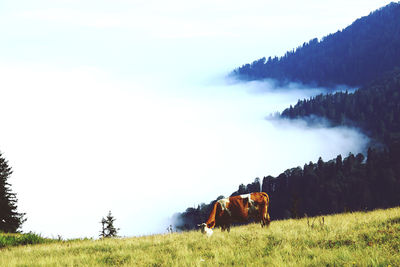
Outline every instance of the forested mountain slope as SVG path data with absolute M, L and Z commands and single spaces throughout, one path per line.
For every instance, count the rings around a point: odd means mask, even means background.
M 334 94 L 320 95 L 307 100 L 299 100 L 295 106 L 285 109 L 280 116 L 292 119 L 305 117 L 314 115 L 329 119 L 335 125 L 347 125 L 359 127 L 363 130 L 371 137 L 388 145 L 389 144 L 400 139 L 400 67 L 395 70 L 387 73 L 383 77 L 372 82 L 368 85 L 352 93 L 344 92 L 338 92 Z
M 239 79 L 252 80 L 271 78 L 276 79 L 282 82 L 289 81 L 301 82 L 305 84 L 315 84 L 319 86 L 331 86 L 339 84 L 344 84 L 352 86 L 362 86 L 382 75 L 385 72 L 390 71 L 400 64 L 400 3 L 392 3 L 359 19 L 343 30 L 327 36 L 320 40 L 314 39 L 292 51 L 287 52 L 282 58 L 262 58 L 250 64 L 246 64 L 233 71 L 233 75 Z

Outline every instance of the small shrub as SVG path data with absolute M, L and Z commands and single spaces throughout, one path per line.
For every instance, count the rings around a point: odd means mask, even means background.
M 1 233 L 0 236 L 0 248 L 22 245 L 35 244 L 39 244 L 49 242 L 51 242 L 51 239 L 48 239 L 44 238 L 37 234 L 32 233 L 20 234 L 11 234 Z

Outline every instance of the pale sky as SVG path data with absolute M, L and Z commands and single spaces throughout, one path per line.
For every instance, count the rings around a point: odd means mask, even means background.
M 303 123 L 273 123 L 263 119 L 270 113 L 280 111 L 298 99 L 317 94 L 321 89 L 298 91 L 295 84 L 291 90 L 271 90 L 268 82 L 229 84 L 223 78 L 234 68 L 262 57 L 280 55 L 315 37 L 321 37 L 345 27 L 358 18 L 390 2 L 357 0 L 309 1 L 162 1 L 156 0 L 138 1 L 0 1 L 0 81 L 2 125 L 0 131 L 0 149 L 15 172 L 10 179 L 13 191 L 18 194 L 19 211 L 27 213 L 28 220 L 22 230 L 40 233 L 45 236 L 82 237 L 96 237 L 100 229 L 100 219 L 111 210 L 117 219 L 116 226 L 121 228 L 120 235 L 129 236 L 163 232 L 172 214 L 203 202 L 208 202 L 220 195 L 229 195 L 242 183 L 250 183 L 257 177 L 279 174 L 288 168 L 299 166 L 322 155 L 326 161 L 341 153 L 360 152 L 365 148 L 366 138 L 353 129 L 307 128 Z

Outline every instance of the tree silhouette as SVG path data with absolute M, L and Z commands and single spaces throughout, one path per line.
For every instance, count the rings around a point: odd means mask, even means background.
M 115 237 L 117 236 L 117 232 L 121 229 L 114 227 L 114 223 L 116 219 L 112 216 L 112 215 L 110 210 L 106 218 L 103 217 L 100 223 L 102 224 L 102 228 L 100 232 L 100 237 L 105 238 L 111 237 Z
M 26 213 L 17 213 L 17 199 L 16 194 L 11 191 L 10 186 L 11 186 L 7 181 L 12 174 L 12 170 L 8 163 L 0 152 L 0 232 L 13 233 L 17 232 L 20 227 L 21 227 L 22 223 L 26 221 L 24 217 Z

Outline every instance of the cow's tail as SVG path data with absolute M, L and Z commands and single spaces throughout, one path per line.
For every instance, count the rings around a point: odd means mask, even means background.
M 206 223 L 208 228 L 212 229 L 214 228 L 216 223 L 215 219 L 219 202 L 217 201 L 214 205 L 212 210 Z

